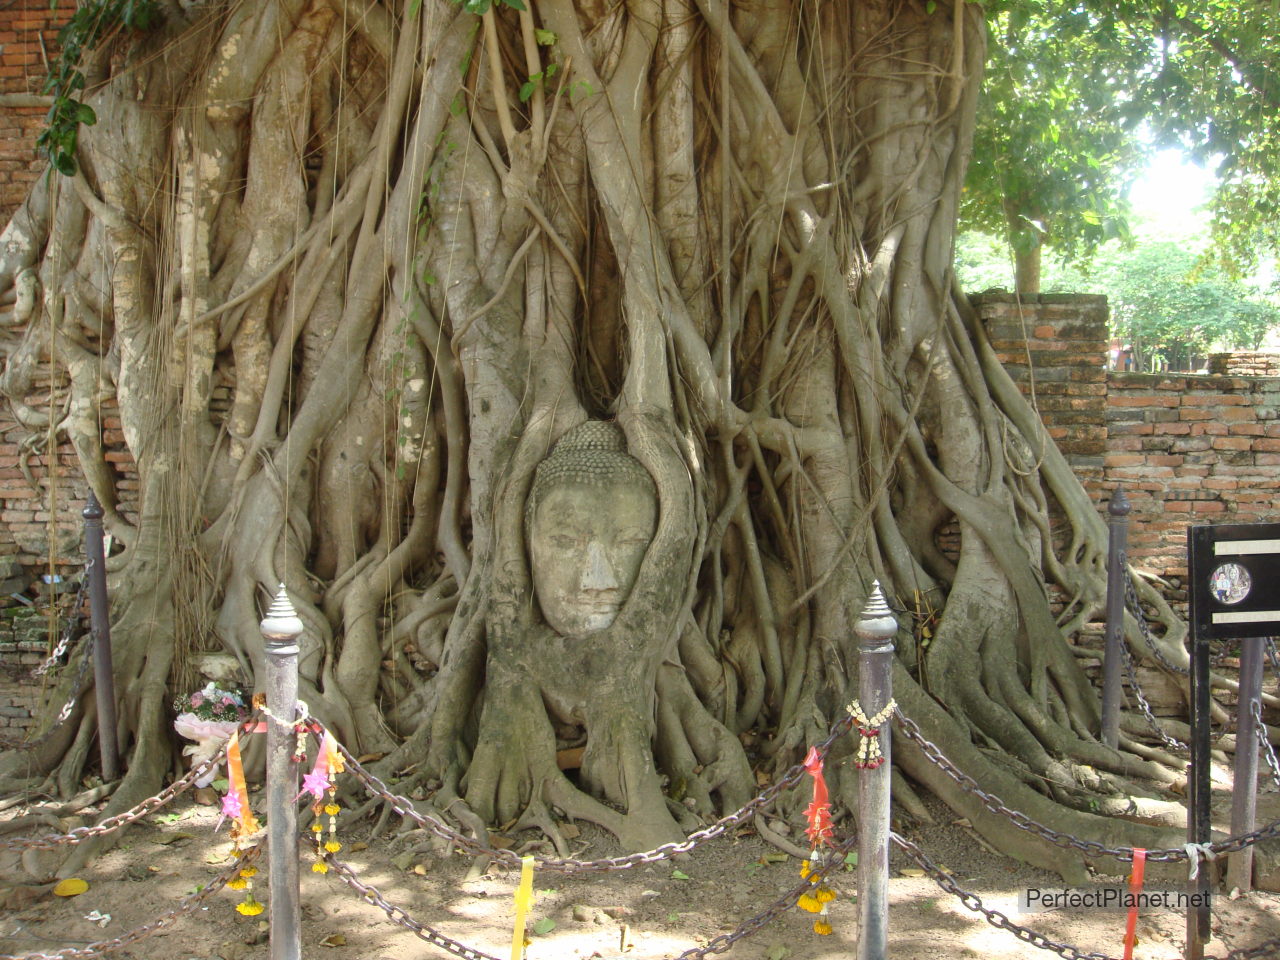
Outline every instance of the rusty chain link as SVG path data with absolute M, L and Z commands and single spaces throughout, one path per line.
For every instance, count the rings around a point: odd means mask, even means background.
M 39 678 L 46 674 L 61 658 L 66 651 L 75 628 L 82 618 L 79 614 L 83 604 L 90 571 L 93 565 L 93 559 L 89 558 L 86 562 L 73 603 L 70 608 L 71 612 L 57 644 L 45 661 L 32 672 L 32 678 Z
M 165 788 L 158 794 L 142 801 L 129 810 L 106 819 L 95 825 L 76 828 L 66 834 L 50 834 L 38 837 L 0 840 L 0 849 L 52 849 L 64 845 L 73 845 L 110 833 L 159 809 L 190 789 L 199 778 L 225 759 L 226 749 L 225 743 L 219 753 L 194 767 L 185 775 Z M 256 715 L 242 722 L 238 732 L 244 733 L 256 726 L 257 720 Z
M 1133 847 L 1108 847 L 1096 841 L 1083 839 L 1055 830 L 1008 806 L 998 797 L 983 790 L 972 777 L 963 772 L 934 744 L 924 737 L 918 725 L 899 710 L 894 715 L 903 734 L 921 749 L 928 760 L 936 765 L 964 790 L 979 799 L 988 810 L 1007 819 L 1017 827 L 1062 848 L 1072 848 L 1091 856 L 1113 858 L 1122 862 L 1132 862 Z M 1214 856 L 1238 851 L 1264 840 L 1280 837 L 1280 820 L 1275 820 L 1254 831 L 1207 844 L 1207 854 Z M 1189 855 L 1185 848 L 1147 849 L 1146 856 L 1147 862 L 1171 862 L 1187 860 Z
M 1153 712 L 1138 679 L 1135 664 L 1127 643 L 1121 638 L 1119 645 L 1131 689 L 1139 705 L 1140 710 L 1148 724 L 1166 746 L 1180 752 L 1189 752 L 1189 747 L 1164 731 Z
M 857 845 L 857 839 L 855 835 L 833 846 L 831 852 L 791 889 L 779 896 L 762 911 L 743 921 L 731 932 L 714 937 L 701 947 L 692 948 L 668 960 L 701 960 L 707 956 L 726 952 L 737 942 L 752 935 L 781 915 L 795 908 L 800 895 L 811 889 L 812 884 L 843 864 L 846 853 Z M 353 868 L 327 852 L 323 858 L 341 881 L 353 889 L 368 903 L 381 909 L 392 922 L 408 930 L 420 939 L 466 960 L 497 960 L 499 959 L 460 942 L 413 918 L 406 910 L 391 903 L 374 887 L 361 881 Z
M 776 783 L 738 809 L 704 828 L 688 835 L 685 840 L 666 843 L 648 851 L 616 857 L 587 861 L 570 858 L 534 857 L 537 868 L 546 871 L 562 873 L 619 871 L 638 865 L 659 862 L 690 851 L 749 819 L 805 776 L 805 764 L 797 762 Z M 472 855 L 484 856 L 512 867 L 520 867 L 522 858 L 509 850 L 500 850 L 465 835 L 435 817 L 418 812 L 409 798 L 393 793 L 383 781 L 362 766 L 346 748 L 339 744 L 347 769 L 363 781 L 367 788 L 387 802 L 395 812 Z M 833 724 L 827 737 L 815 747 L 823 758 L 837 738 L 845 734 L 853 723 L 847 713 Z
M 1126 605 L 1137 623 L 1144 641 L 1157 659 L 1170 671 L 1183 676 L 1190 676 L 1190 667 L 1182 667 L 1174 664 L 1165 656 L 1151 633 L 1134 584 L 1129 572 L 1126 553 L 1121 551 L 1118 559 L 1124 574 L 1126 597 Z
M 376 888 L 361 881 L 349 865 L 336 859 L 332 854 L 326 852 L 324 859 L 341 881 L 353 889 L 367 902 L 383 910 L 391 921 L 413 933 L 420 939 L 466 960 L 499 960 L 495 957 L 465 945 L 414 919 L 407 911 L 388 902 Z
M 83 657 L 71 689 L 71 694 L 61 709 L 57 717 L 48 729 L 34 740 L 0 737 L 0 749 L 20 749 L 28 751 L 39 749 L 56 734 L 72 713 L 84 687 L 84 682 L 91 662 L 95 638 L 91 631 L 82 647 Z
M 1260 702 L 1254 700 L 1252 704 L 1255 737 L 1258 742 L 1259 748 L 1269 769 L 1272 778 L 1277 787 L 1280 788 L 1280 763 L 1274 749 L 1267 736 L 1267 729 L 1262 717 Z
M 1280 938 L 1274 938 L 1251 948 L 1240 948 L 1230 951 L 1226 956 L 1225 960 L 1273 960 L 1280 955 Z
M 1042 934 L 1016 924 L 1000 911 L 986 907 L 978 895 L 961 887 L 944 871 L 939 867 L 913 842 L 902 837 L 895 832 L 890 832 L 890 839 L 903 850 L 945 891 L 958 898 L 967 909 L 982 914 L 992 926 L 1012 933 L 1020 940 L 1040 949 L 1053 952 L 1068 960 L 1112 960 L 1106 954 L 1086 953 L 1071 945 L 1054 941 Z
M 247 850 L 234 862 L 232 866 L 196 892 L 184 898 L 175 909 L 147 923 L 110 940 L 99 941 L 80 948 L 72 948 L 56 953 L 0 954 L 0 960 L 82 960 L 103 955 L 131 945 L 169 926 L 181 916 L 191 911 L 203 901 L 220 890 L 244 868 L 251 864 L 259 856 L 259 848 L 255 846 Z

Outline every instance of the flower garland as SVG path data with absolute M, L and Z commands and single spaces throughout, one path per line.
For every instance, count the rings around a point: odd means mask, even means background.
M 885 758 L 879 744 L 880 727 L 893 715 L 897 703 L 891 698 L 881 711 L 868 719 L 856 698 L 846 708 L 846 712 L 851 716 L 860 739 L 853 765 L 859 769 L 875 769 L 884 763 Z
M 239 730 L 232 734 L 227 746 L 228 790 L 222 799 L 221 814 L 232 821 L 231 835 L 234 855 L 241 856 L 251 837 L 261 829 L 253 813 L 249 801 L 239 741 Z M 257 873 L 256 867 L 246 866 L 227 885 L 231 890 L 244 890 L 244 900 L 236 906 L 237 912 L 245 916 L 257 916 L 263 912 L 265 906 L 254 897 L 252 877 Z
M 336 839 L 337 819 L 341 808 L 336 799 L 336 774 L 345 772 L 345 763 L 338 749 L 336 740 L 328 730 L 324 730 L 315 765 L 310 773 L 304 775 L 302 789 L 298 797 L 310 792 L 315 799 L 311 809 L 315 819 L 310 827 L 316 842 L 316 859 L 312 866 L 312 872 L 323 874 L 328 872 L 329 866 L 325 859 L 325 853 L 335 853 L 342 849 L 342 844 Z M 322 815 L 327 817 L 328 839 L 324 840 L 325 828 Z
M 823 771 L 823 759 L 816 747 L 811 747 L 804 761 L 805 770 L 813 779 L 813 799 L 805 812 L 808 823 L 806 830 L 812 845 L 809 860 L 801 864 L 800 877 L 807 879 L 813 886 L 798 898 L 797 904 L 802 910 L 815 914 L 813 929 L 819 936 L 832 934 L 832 927 L 829 920 L 828 905 L 837 898 L 834 891 L 821 881 L 819 869 L 819 848 L 831 842 L 833 828 L 828 790 Z

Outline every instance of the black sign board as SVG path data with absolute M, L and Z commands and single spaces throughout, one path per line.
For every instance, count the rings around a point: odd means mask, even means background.
M 1190 602 L 1193 636 L 1205 640 L 1217 640 L 1280 635 L 1280 523 L 1260 524 L 1227 524 L 1188 527 Z

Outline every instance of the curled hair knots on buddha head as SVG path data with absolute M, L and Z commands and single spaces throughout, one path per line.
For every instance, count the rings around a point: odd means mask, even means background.
M 526 521 L 531 520 L 542 498 L 551 490 L 562 485 L 608 486 L 618 484 L 640 487 L 656 498 L 656 489 L 651 477 L 640 462 L 626 452 L 625 436 L 615 423 L 608 421 L 589 420 L 566 432 L 555 445 L 550 455 L 537 466 L 526 509 Z

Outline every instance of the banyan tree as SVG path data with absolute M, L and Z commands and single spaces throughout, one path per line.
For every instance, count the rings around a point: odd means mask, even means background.
M 595 822 L 638 850 L 738 806 L 824 734 L 856 690 L 855 624 L 875 579 L 895 606 L 934 612 L 927 624 L 904 614 L 894 678 L 898 703 L 966 772 L 1037 819 L 1083 837 L 1119 841 L 1118 810 L 1151 817 L 1152 826 L 1124 825 L 1125 842 L 1161 846 L 1159 785 L 1179 777 L 1171 757 L 1127 737 L 1118 752 L 1098 741 L 1098 699 L 1069 642 L 1103 605 L 1105 529 L 1088 497 L 999 363 L 952 274 L 952 246 L 984 58 L 984 14 L 976 4 L 889 0 L 807 3 L 758 0 L 468 0 L 166 0 L 149 5 L 144 30 L 116 23 L 83 47 L 78 135 L 54 143 L 59 171 L 41 179 L 0 242 L 0 286 L 6 295 L 3 392 L 19 403 L 49 366 L 66 377 L 51 429 L 72 443 L 116 545 L 110 564 L 120 736 L 128 767 L 113 810 L 157 792 L 173 765 L 170 704 L 202 651 L 232 654 L 251 688 L 264 663 L 258 620 L 281 582 L 304 620 L 300 698 L 341 740 L 466 826 L 517 821 L 555 837 L 565 817 Z M 1071 873 L 1059 850 L 1005 828 L 906 743 L 897 745 L 895 783 L 902 804 L 932 790 L 1005 852 Z M 91 759 L 94 713 L 81 707 L 39 753 L 3 757 L 4 773 L 73 789 Z M 140 480 L 134 509 L 123 510 L 101 434 L 104 407 L 117 410 Z M 855 769 L 832 763 L 833 797 L 851 815 Z M 1178 626 L 1167 616 L 1166 656 L 1184 659 Z

